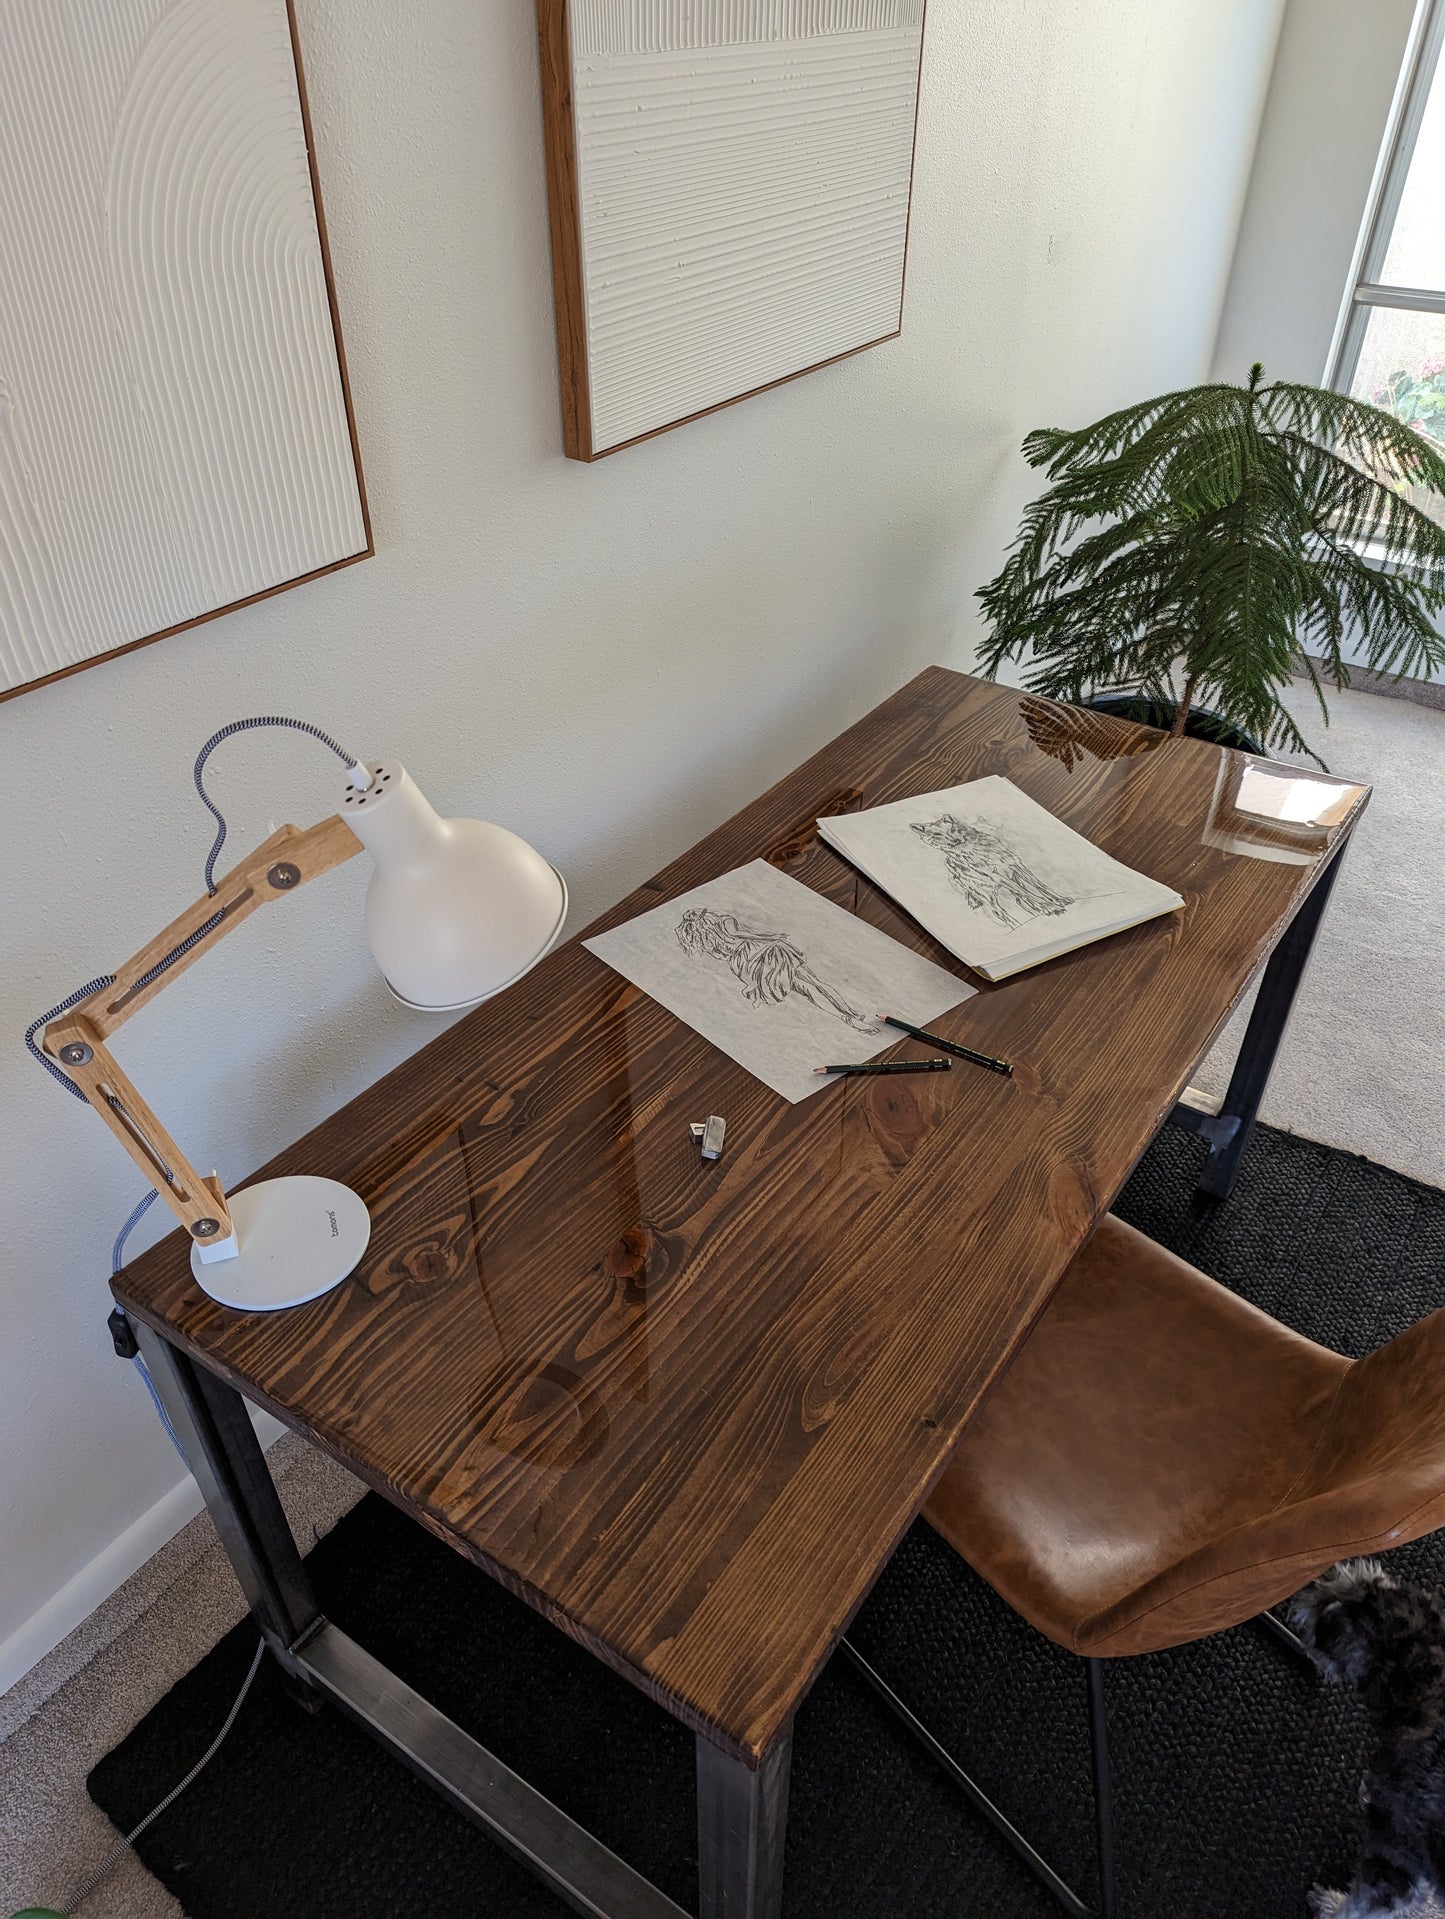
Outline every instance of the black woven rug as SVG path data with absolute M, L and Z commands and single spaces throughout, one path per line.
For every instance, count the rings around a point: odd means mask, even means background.
M 1363 1730 L 1351 1698 L 1324 1690 L 1255 1627 L 1176 1651 L 1108 1666 L 1122 1885 L 1129 1919 L 1303 1919 L 1310 1882 L 1340 1883 L 1350 1858 Z M 374 1495 L 318 1545 L 308 1561 L 325 1612 L 690 1910 L 696 1909 L 691 1738 L 653 1704 Z M 483 1919 L 557 1919 L 564 1907 L 333 1709 L 311 1718 L 287 1700 L 268 1661 L 225 1748 L 202 1777 L 140 1840 L 139 1854 L 194 1919 Z M 1201 1142 L 1167 1131 L 1148 1153 L 1117 1208 L 1124 1217 L 1296 1328 L 1342 1352 L 1361 1355 L 1445 1301 L 1445 1194 L 1344 1154 L 1261 1128 L 1230 1204 L 1196 1218 L 1191 1197 Z M 853 1630 L 862 1648 L 1088 1897 L 1093 1879 L 1083 1668 L 1017 1619 L 921 1524 L 884 1574 Z M 1057 1908 L 838 1661 L 802 1708 L 796 1731 L 785 1906 L 788 1919 L 1050 1919 Z M 229 1634 L 90 1775 L 91 1796 L 124 1831 L 192 1764 L 224 1716 L 256 1644 L 249 1622 Z M 1445 1577 L 1445 1534 L 1396 1555 L 1403 1570 L 1438 1581 Z

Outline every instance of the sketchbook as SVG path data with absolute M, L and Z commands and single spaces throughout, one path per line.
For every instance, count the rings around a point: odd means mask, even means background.
M 884 1011 L 921 1026 L 974 995 L 975 988 L 760 859 L 717 878 L 582 944 L 786 1099 L 795 1102 L 840 1081 L 817 1076 L 819 1065 L 861 1062 L 898 1043 L 899 1034 L 881 1023 Z
M 990 777 L 855 813 L 818 819 L 819 835 L 888 893 L 952 952 L 987 979 L 995 981 L 1184 905 L 1179 893 L 1117 862 L 1002 777 Z

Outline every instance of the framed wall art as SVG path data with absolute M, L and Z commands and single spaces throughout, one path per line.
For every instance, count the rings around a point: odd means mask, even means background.
M 537 0 L 565 449 L 570 458 L 592 460 L 900 333 L 925 0 Z
M 316 181 L 294 20 L 284 0 L 16 0 L 0 9 L 0 597 L 0 699 L 369 555 L 372 545 Z

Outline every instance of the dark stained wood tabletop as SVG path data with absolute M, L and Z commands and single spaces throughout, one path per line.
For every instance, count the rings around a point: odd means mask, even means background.
M 963 1426 L 1175 1102 L 1189 1075 L 1365 801 L 1296 865 L 1208 843 L 1218 789 L 1239 758 L 931 668 L 607 914 L 595 932 L 758 856 L 965 978 L 973 976 L 815 835 L 815 817 L 1001 773 L 1111 854 L 1179 890 L 1185 909 L 982 990 L 934 1025 L 947 1036 L 1016 1062 L 1013 1079 L 959 1064 L 949 1073 L 841 1081 L 791 1106 L 582 948 L 577 935 L 507 993 L 462 1020 L 263 1170 L 328 1174 L 352 1184 L 372 1209 L 373 1239 L 356 1275 L 324 1299 L 276 1314 L 239 1314 L 212 1303 L 194 1285 L 179 1232 L 136 1260 L 114 1282 L 125 1307 L 337 1458 L 720 1746 L 754 1765 L 789 1719 L 945 1464 Z M 705 1164 L 687 1127 L 712 1112 L 728 1120 L 723 1159 Z

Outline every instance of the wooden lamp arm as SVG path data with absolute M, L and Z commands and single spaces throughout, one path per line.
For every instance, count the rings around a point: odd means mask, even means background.
M 199 1244 L 219 1244 L 232 1238 L 232 1221 L 219 1180 L 200 1176 L 112 1057 L 104 1041 L 174 977 L 261 906 L 327 872 L 361 850 L 361 842 L 339 816 L 334 815 L 303 831 L 286 824 L 248 855 L 208 894 L 191 906 L 118 970 L 111 985 L 91 996 L 80 1009 L 50 1023 L 41 1038 L 45 1052 L 62 1067 Z
M 258 908 L 334 868 L 361 850 L 361 842 L 339 816 L 333 815 L 303 831 L 286 824 L 257 847 L 217 884 L 215 893 L 201 897 L 116 972 L 112 985 L 86 1003 L 86 1015 L 105 1038 L 205 951 Z M 46 1028 L 46 1050 L 50 1052 L 49 1037 L 56 1028 Z M 177 951 L 189 941 L 195 942 L 183 954 Z
M 43 1043 L 47 1052 L 58 1061 L 195 1240 L 220 1244 L 232 1238 L 233 1226 L 223 1191 L 214 1175 L 207 1179 L 198 1173 L 110 1054 L 92 1020 L 77 1013 L 47 1027 Z

